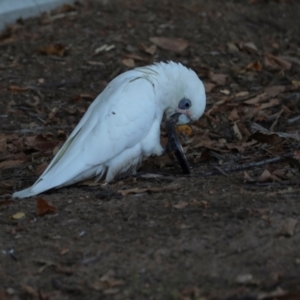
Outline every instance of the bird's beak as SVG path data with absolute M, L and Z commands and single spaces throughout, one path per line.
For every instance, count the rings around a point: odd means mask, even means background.
M 185 110 L 177 109 L 176 108 L 176 112 L 172 115 L 171 116 L 169 120 L 173 123 L 177 125 L 180 125 L 189 123 L 191 120 L 191 118 L 189 112 Z
M 178 113 L 183 114 L 189 117 L 190 117 L 190 113 L 189 110 L 184 110 L 177 108 L 174 110 Z
M 177 124 L 178 121 L 181 114 L 179 113 L 174 113 L 174 114 L 170 116 L 169 121 L 173 123 L 173 124 Z

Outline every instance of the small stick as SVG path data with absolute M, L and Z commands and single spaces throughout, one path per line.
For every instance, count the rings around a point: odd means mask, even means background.
M 205 177 L 215 175 L 221 173 L 224 175 L 228 176 L 227 173 L 235 172 L 256 168 L 254 167 L 259 167 L 272 163 L 281 162 L 293 157 L 293 156 L 294 155 L 291 153 L 281 156 L 278 156 L 260 161 L 247 163 L 235 166 L 222 168 L 216 167 L 215 166 L 215 170 L 213 170 L 206 172 L 195 173 L 190 176 L 196 175 L 194 176 L 203 176 Z

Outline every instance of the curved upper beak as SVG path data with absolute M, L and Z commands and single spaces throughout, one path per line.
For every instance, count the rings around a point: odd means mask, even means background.
M 187 124 L 188 123 L 192 120 L 188 111 L 186 110 L 176 109 L 176 112 L 172 115 L 171 116 L 169 120 L 175 124 L 179 125 L 183 124 Z

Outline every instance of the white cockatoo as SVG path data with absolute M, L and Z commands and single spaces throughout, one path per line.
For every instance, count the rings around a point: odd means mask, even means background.
M 99 96 L 92 103 L 79 123 L 43 173 L 31 187 L 13 194 L 13 198 L 23 198 L 33 196 L 53 188 L 58 188 L 94 177 L 98 180 L 104 178 L 108 182 L 122 178 L 134 173 L 144 158 L 153 155 L 161 155 L 164 151 L 160 143 L 160 125 L 165 114 L 165 119 L 170 119 L 172 115 L 177 114 L 177 125 L 186 123 L 199 119 L 205 110 L 206 98 L 203 84 L 195 72 L 179 63 L 170 62 L 166 63 L 161 62 L 148 66 L 135 68 L 120 75 L 111 81 Z

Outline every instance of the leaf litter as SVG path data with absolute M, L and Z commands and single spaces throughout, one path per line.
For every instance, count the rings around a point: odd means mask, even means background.
M 288 279 L 295 276 L 294 269 L 283 257 L 298 258 L 291 243 L 298 239 L 297 198 L 299 191 L 299 126 L 300 118 L 299 49 L 296 36 L 292 37 L 297 22 L 293 22 L 293 12 L 299 10 L 299 4 L 292 1 L 261 1 L 257 0 L 214 5 L 209 3 L 190 1 L 184 4 L 174 1 L 169 7 L 161 3 L 137 1 L 136 6 L 123 2 L 118 6 L 100 4 L 97 10 L 83 4 L 45 16 L 11 25 L 0 37 L 0 47 L 4 49 L 0 62 L 0 89 L 2 100 L 0 106 L 1 133 L 0 138 L 0 193 L 6 197 L 16 190 L 27 187 L 37 179 L 95 97 L 113 77 L 128 69 L 161 60 L 179 61 L 194 69 L 204 82 L 207 98 L 206 114 L 194 124 L 176 128 L 192 171 L 189 177 L 183 176 L 177 163 L 165 156 L 145 161 L 141 171 L 146 173 L 114 184 L 107 196 L 99 195 L 99 186 L 90 185 L 54 191 L 33 203 L 27 200 L 19 204 L 3 201 L 0 212 L 9 218 L 19 211 L 27 216 L 14 220 L 14 227 L 4 231 L 7 243 L 15 243 L 25 254 L 29 265 L 34 254 L 49 247 L 49 252 L 59 263 L 63 252 L 72 268 L 60 268 L 53 270 L 69 279 L 53 280 L 53 285 L 57 292 L 67 294 L 84 285 L 108 295 L 119 294 L 119 298 L 131 298 L 141 291 L 140 298 L 159 287 L 156 282 L 166 282 L 164 270 L 172 270 L 169 278 L 174 283 L 182 282 L 182 287 L 175 288 L 176 296 L 186 299 L 201 298 L 225 298 L 226 294 L 218 292 L 218 287 L 227 288 L 222 282 L 222 272 L 234 290 L 237 276 L 252 273 L 256 283 L 242 281 L 244 291 L 262 291 L 264 287 L 273 287 L 290 283 L 291 289 L 297 286 Z M 153 270 L 151 256 L 156 247 L 162 247 L 162 239 L 171 252 Z M 77 267 L 78 256 L 90 256 L 103 258 L 85 271 Z M 23 285 L 24 292 L 40 298 L 35 280 Z M 23 225 L 28 232 L 26 236 L 36 248 L 27 252 L 19 242 L 24 234 Z M 186 269 L 195 274 L 199 288 L 181 277 Z M 118 272 L 105 278 L 91 277 L 85 274 L 103 274 L 112 267 Z M 282 282 L 272 280 L 272 273 L 278 269 L 283 272 Z M 38 240 L 44 237 L 47 232 L 48 247 L 40 245 Z M 84 244 L 78 245 L 78 232 L 87 232 L 82 238 Z M 166 131 L 162 126 L 162 145 L 167 143 Z M 256 218 L 265 209 L 272 212 L 262 216 L 259 224 Z M 214 252 L 224 252 L 223 261 L 218 261 Z M 275 291 L 274 296 L 288 297 L 289 292 L 280 293 Z M 204 294 L 201 286 L 207 286 L 211 294 Z M 242 292 L 238 286 L 228 297 Z M 33 211 L 45 217 L 35 219 L 32 215 Z M 118 192 L 124 196 L 139 195 L 120 200 Z M 138 274 L 134 284 L 131 280 L 132 272 Z M 256 262 L 250 266 L 249 252 Z M 235 267 L 236 263 L 246 268 L 242 271 Z M 58 237 L 57 231 L 63 236 L 63 244 Z M 230 271 L 219 266 L 231 265 Z M 70 30 L 70 24 L 74 25 L 74 35 Z M 130 292 L 137 284 L 138 291 Z M 38 234 L 31 239 L 30 232 Z M 290 17 L 283 19 L 283 12 Z M 185 228 L 184 234 L 178 231 Z M 13 268 L 11 262 L 7 269 Z

